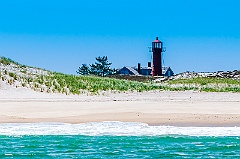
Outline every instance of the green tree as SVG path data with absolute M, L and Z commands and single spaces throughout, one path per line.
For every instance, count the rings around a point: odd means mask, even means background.
M 91 64 L 90 66 L 90 70 L 91 74 L 94 74 L 100 76 L 104 76 L 102 77 L 109 75 L 115 74 L 116 70 L 115 72 L 115 69 L 111 69 L 110 66 L 112 63 L 109 62 L 107 56 L 100 57 L 100 56 L 96 58 L 97 62 L 94 63 L 96 64 Z
M 95 64 L 90 64 L 90 69 L 86 64 L 82 64 L 82 67 L 79 67 L 78 71 L 75 71 L 79 74 L 84 75 L 94 74 L 95 75 L 105 77 L 103 76 L 111 75 L 116 73 L 116 69 L 111 69 L 110 66 L 112 63 L 109 62 L 107 56 L 100 57 L 100 56 L 96 58 L 96 60 Z
M 86 65 L 88 64 L 82 64 L 82 67 L 79 67 L 78 71 L 76 71 L 78 74 L 83 75 L 89 75 L 90 74 L 90 70 L 88 66 Z

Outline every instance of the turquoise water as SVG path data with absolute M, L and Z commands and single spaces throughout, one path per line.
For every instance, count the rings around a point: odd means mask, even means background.
M 239 137 L 202 137 L 180 136 L 92 136 L 70 135 L 28 135 L 26 136 L 0 136 L 1 145 L 0 146 L 0 157 L 20 158 L 24 157 L 43 158 L 172 158 L 170 157 L 179 158 L 240 158 L 240 141 Z
M 19 124 L 0 124 L 0 158 L 67 158 L 138 158 L 240 158 L 240 127 L 184 127 L 162 126 L 152 126 L 142 123 L 120 122 L 101 122 L 99 123 L 71 124 L 57 123 Z

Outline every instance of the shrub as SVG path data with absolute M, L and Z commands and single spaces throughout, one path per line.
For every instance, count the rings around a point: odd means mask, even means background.
M 4 57 L 0 57 L 0 63 L 2 63 L 4 65 L 9 65 L 13 63 L 14 64 L 18 65 L 20 64 L 16 62 L 9 58 Z

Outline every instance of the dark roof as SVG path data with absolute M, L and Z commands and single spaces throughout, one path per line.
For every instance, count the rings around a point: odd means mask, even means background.
M 126 68 L 131 71 L 134 75 L 140 75 L 133 67 L 129 67 L 127 66 Z
M 135 75 L 140 75 L 134 68 L 134 67 L 125 66 L 122 68 L 118 70 L 120 71 L 122 69 L 126 68 L 127 69 Z

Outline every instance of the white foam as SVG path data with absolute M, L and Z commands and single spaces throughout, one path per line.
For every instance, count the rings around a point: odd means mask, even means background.
M 240 136 L 240 127 L 186 127 L 164 126 L 150 126 L 146 124 L 142 123 L 130 122 L 119 122 L 98 122 L 78 124 L 54 123 L 14 123 L 0 124 L 0 135 L 80 135 L 99 136 L 103 135 L 122 136 L 148 136 L 169 135 L 176 135 L 199 136 Z

